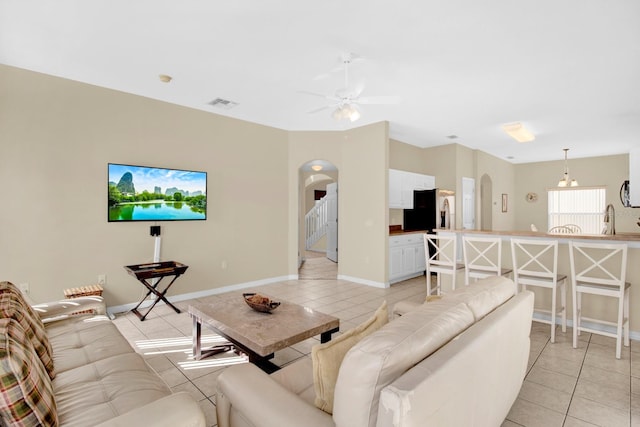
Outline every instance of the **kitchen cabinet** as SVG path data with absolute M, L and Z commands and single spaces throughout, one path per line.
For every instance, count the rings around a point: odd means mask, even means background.
M 403 171 L 393 169 L 389 169 L 389 208 L 406 209 L 413 209 L 413 190 L 427 190 L 435 188 L 435 176 L 426 175 Z
M 422 233 L 405 234 L 393 235 L 389 237 L 389 282 L 394 283 L 424 274 L 426 267 L 424 246 Z

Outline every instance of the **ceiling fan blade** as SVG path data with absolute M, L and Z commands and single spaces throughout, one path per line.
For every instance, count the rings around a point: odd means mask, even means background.
M 307 114 L 314 114 L 319 112 L 333 107 L 327 105 L 307 112 Z
M 354 100 L 354 102 L 361 104 L 397 104 L 401 102 L 401 98 L 398 96 L 368 96 L 366 97 L 361 97 Z
M 308 91 L 298 91 L 298 93 L 306 94 L 309 95 L 323 98 L 333 102 L 338 102 L 341 100 L 340 99 L 334 96 L 327 95 Z

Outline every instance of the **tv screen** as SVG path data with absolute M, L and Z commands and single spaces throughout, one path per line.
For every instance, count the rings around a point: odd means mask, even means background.
M 165 221 L 188 220 L 206 220 L 207 201 L 206 196 L 207 173 L 203 172 L 108 163 L 108 222 L 135 221 Z

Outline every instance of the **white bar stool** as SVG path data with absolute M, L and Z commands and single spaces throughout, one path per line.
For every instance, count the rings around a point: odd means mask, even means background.
M 627 254 L 628 248 L 627 244 L 607 243 L 586 243 L 570 241 L 570 259 L 572 278 L 572 288 L 574 309 L 573 316 L 573 348 L 577 347 L 578 334 L 583 331 L 616 338 L 616 358 L 621 359 L 622 340 L 624 336 L 624 345 L 629 347 L 629 305 L 630 283 L 626 282 Z M 582 315 L 582 294 L 590 294 L 618 298 L 617 322 L 612 322 L 587 318 Z M 597 324 L 613 326 L 617 329 L 615 333 L 608 332 L 600 329 L 590 328 L 582 325 L 582 320 Z
M 465 285 L 469 285 L 471 277 L 475 280 L 481 279 L 492 276 L 509 275 L 513 269 L 502 268 L 502 239 L 499 237 L 477 237 L 463 236 L 463 249 L 465 272 Z
M 551 342 L 555 344 L 556 315 L 561 314 L 562 331 L 566 332 L 567 319 L 566 302 L 566 287 L 567 275 L 557 274 L 558 240 L 521 239 L 511 238 L 514 281 L 516 285 L 516 292 L 520 288 L 525 291 L 527 286 L 535 286 L 550 289 L 552 293 L 551 310 L 536 310 L 536 312 L 550 313 L 551 320 L 536 318 L 532 320 L 551 325 Z M 557 289 L 560 289 L 560 308 L 557 307 Z
M 426 263 L 426 272 L 427 296 L 432 295 L 431 278 L 431 273 L 436 273 L 436 295 L 441 295 L 441 274 L 452 275 L 452 290 L 455 290 L 457 271 L 462 269 L 465 265 L 456 263 L 457 249 L 457 239 L 455 235 L 449 236 L 423 233 Z

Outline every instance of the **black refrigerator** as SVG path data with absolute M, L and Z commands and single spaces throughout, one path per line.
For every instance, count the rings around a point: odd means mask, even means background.
M 425 230 L 431 234 L 437 227 L 440 219 L 439 210 L 437 207 L 437 190 L 415 190 L 413 195 L 414 199 L 413 209 L 404 209 L 404 231 L 410 231 Z

